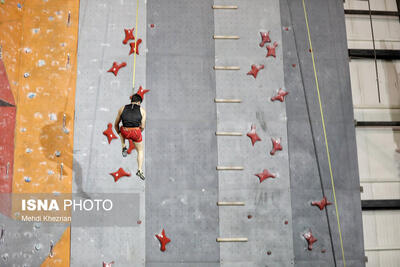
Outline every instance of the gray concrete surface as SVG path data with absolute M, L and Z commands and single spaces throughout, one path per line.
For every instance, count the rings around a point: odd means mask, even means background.
M 291 225 L 291 204 L 286 121 L 285 103 L 269 101 L 279 88 L 284 88 L 281 28 L 279 8 L 279 1 L 272 0 L 264 1 L 235 1 L 239 10 L 214 10 L 216 35 L 240 35 L 240 40 L 216 40 L 216 65 L 240 65 L 240 71 L 216 71 L 217 98 L 240 98 L 243 102 L 239 104 L 217 104 L 218 131 L 238 131 L 245 134 L 241 137 L 218 137 L 218 165 L 237 165 L 245 167 L 243 172 L 228 171 L 219 173 L 219 201 L 245 201 L 245 207 L 220 207 L 220 237 L 248 237 L 249 243 L 221 243 L 221 266 L 237 267 L 260 266 L 292 266 L 293 252 Z M 278 42 L 276 58 L 266 58 L 267 49 L 259 47 L 261 32 L 269 32 L 272 42 Z M 258 134 L 262 140 L 253 147 L 250 140 L 246 135 L 250 130 L 252 124 L 256 125 Z M 277 179 L 269 179 L 260 184 L 259 179 L 254 174 L 262 172 L 265 168 L 278 175 Z M 269 153 L 272 147 L 271 137 L 281 138 L 283 149 L 272 156 Z M 250 69 L 252 64 L 264 64 L 265 68 L 260 70 L 256 79 L 246 74 Z M 227 4 L 226 1 L 215 1 L 215 4 Z M 253 217 L 248 220 L 248 214 Z M 271 255 L 266 254 L 271 250 Z M 287 220 L 289 224 L 283 224 Z
M 147 66 L 147 83 L 151 93 L 147 99 L 148 121 L 145 162 L 147 171 L 146 192 L 146 266 L 164 267 L 169 266 L 219 266 L 219 247 L 216 241 L 218 234 L 218 209 L 216 205 L 218 193 L 218 184 L 216 168 L 217 156 L 217 141 L 215 134 L 217 124 L 215 105 L 213 101 L 215 97 L 214 56 L 212 1 L 182 0 L 172 1 L 148 0 L 147 4 L 148 24 L 155 24 L 154 29 L 148 29 L 147 40 L 148 45 Z M 155 236 L 164 228 L 171 241 L 165 252 L 161 252 L 159 243 Z
M 120 107 L 129 103 L 129 97 L 132 93 L 133 55 L 128 56 L 130 48 L 128 44 L 123 46 L 122 41 L 125 37 L 124 29 L 135 27 L 136 11 L 136 0 L 125 0 L 112 2 L 105 0 L 81 0 L 80 5 L 78 57 L 78 71 L 76 91 L 74 151 L 74 159 L 73 192 L 85 197 L 90 197 L 91 193 L 127 193 L 140 195 L 139 212 L 139 218 L 143 224 L 132 221 L 130 226 L 120 227 L 118 221 L 114 227 L 77 226 L 73 224 L 71 231 L 71 266 L 100 266 L 102 261 L 109 262 L 114 261 L 117 266 L 144 266 L 145 241 L 144 236 L 145 223 L 144 216 L 144 182 L 135 176 L 136 168 L 136 151 L 124 159 L 121 154 L 121 145 L 119 140 L 113 140 L 109 145 L 106 138 L 102 133 L 107 127 L 107 123 L 113 123 Z M 145 52 L 146 42 L 146 9 L 144 1 L 140 1 L 139 10 L 139 25 L 138 38 L 144 39 L 140 49 L 140 56 L 137 56 L 136 77 L 136 86 L 142 85 L 146 88 L 145 72 L 146 56 Z M 109 173 L 116 171 L 121 167 L 131 173 L 131 177 L 121 178 L 116 184 Z M 120 70 L 117 77 L 106 71 L 112 67 L 113 61 L 121 62 L 125 61 L 128 65 Z M 126 207 L 114 207 L 129 212 Z M 78 214 L 72 213 L 73 219 Z
M 282 23 L 283 28 L 289 27 L 288 31 L 282 30 L 283 37 L 285 84 L 291 94 L 287 101 L 288 132 L 293 220 L 293 239 L 295 259 L 295 266 L 335 266 L 333 251 L 336 258 L 336 266 L 343 266 L 336 216 L 334 206 L 329 206 L 326 212 L 310 206 L 310 202 L 322 199 L 322 187 L 328 199 L 333 202 L 332 189 L 326 153 L 311 57 L 309 49 L 302 1 L 285 0 L 280 2 Z M 356 146 L 349 72 L 343 5 L 342 1 L 318 1 L 310 0 L 306 2 L 311 35 L 317 68 L 331 158 L 346 261 L 347 266 L 364 266 L 362 223 Z M 306 242 L 301 235 L 310 228 L 317 239 L 313 251 L 306 250 Z M 309 106 L 309 116 L 306 107 L 306 98 Z M 318 171 L 317 158 L 320 165 L 320 173 Z M 328 236 L 330 227 L 332 239 Z M 325 254 L 320 252 L 326 248 Z M 315 141 L 315 151 L 312 134 Z M 322 186 L 320 180 L 320 174 L 322 179 Z
M 50 223 L 36 222 L 23 222 L 14 220 L 0 213 L 0 230 L 4 229 L 3 237 L 0 241 L 0 266 L 8 267 L 9 266 L 18 266 L 33 267 L 40 266 L 50 253 L 50 243 L 56 244 L 64 232 L 67 227 L 66 225 Z

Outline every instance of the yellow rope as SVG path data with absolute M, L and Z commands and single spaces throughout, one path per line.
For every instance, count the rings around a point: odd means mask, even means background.
M 312 44 L 309 25 L 308 20 L 308 16 L 306 8 L 305 2 L 306 1 L 302 0 L 303 7 L 308 36 L 308 39 L 310 47 L 312 59 L 314 74 L 317 91 L 320 111 L 323 130 L 325 142 L 326 152 L 328 160 L 329 169 L 331 181 L 335 207 L 336 211 L 337 222 L 339 235 L 342 254 L 342 258 L 344 267 L 346 267 L 346 264 L 344 252 L 343 242 L 340 223 L 339 215 L 335 190 L 335 187 L 333 175 L 330 155 L 328 143 L 324 117 L 320 93 L 318 78 L 317 73 L 313 48 L 312 49 Z
M 134 58 L 133 71 L 133 83 L 132 90 L 134 91 L 135 86 L 135 82 L 136 64 L 136 53 L 137 55 L 136 47 L 137 41 L 138 23 L 138 18 L 139 4 L 139 0 L 137 0 L 136 13 L 136 17 L 135 34 L 135 43 L 136 41 L 135 48 Z

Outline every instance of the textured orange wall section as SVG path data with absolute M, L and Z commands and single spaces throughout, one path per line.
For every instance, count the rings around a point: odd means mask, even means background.
M 3 59 L 17 107 L 15 141 L 13 193 L 70 193 L 72 189 L 73 139 L 73 127 L 76 74 L 76 68 L 79 8 L 79 0 L 5 0 L 0 5 L 0 43 L 3 53 Z M 70 228 L 67 228 L 60 240 L 54 247 L 54 257 L 46 260 L 42 266 L 69 266 L 70 234 Z M 63 170 L 61 174 L 61 165 Z
M 66 267 L 70 266 L 69 256 L 70 254 L 70 227 L 68 227 L 60 239 L 55 246 L 53 251 L 54 253 L 52 259 L 51 257 L 47 257 L 45 261 L 42 263 L 41 267 Z

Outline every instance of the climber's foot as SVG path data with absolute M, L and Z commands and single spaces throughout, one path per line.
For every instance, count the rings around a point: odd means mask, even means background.
M 145 180 L 145 175 L 144 177 L 143 171 L 139 170 L 138 170 L 136 174 L 137 176 L 143 180 Z
M 128 151 L 126 147 L 123 147 L 122 150 L 122 155 L 123 157 L 127 157 L 128 153 L 127 151 Z

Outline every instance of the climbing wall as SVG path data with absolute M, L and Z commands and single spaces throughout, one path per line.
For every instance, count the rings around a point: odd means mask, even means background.
M 132 214 L 139 213 L 134 220 L 125 221 L 117 216 L 113 224 L 104 225 L 101 220 L 86 220 L 81 218 L 84 214 L 73 212 L 73 220 L 80 222 L 72 225 L 71 234 L 71 266 L 100 266 L 104 263 L 109 263 L 114 261 L 116 266 L 144 266 L 144 231 L 145 227 L 144 212 L 144 182 L 135 176 L 136 170 L 136 154 L 134 150 L 126 159 L 121 156 L 121 145 L 119 139 L 112 139 L 110 143 L 104 133 L 109 123 L 113 124 L 120 107 L 131 102 L 129 97 L 133 92 L 132 87 L 134 55 L 130 54 L 131 46 L 135 41 L 129 38 L 123 43 L 126 37 L 137 35 L 137 40 L 142 39 L 136 59 L 136 92 L 141 84 L 145 89 L 146 39 L 146 10 L 144 1 L 139 1 L 138 11 L 136 1 L 130 0 L 112 2 L 104 0 L 81 0 L 80 5 L 78 59 L 78 66 L 75 113 L 74 166 L 74 179 L 73 190 L 75 198 L 94 198 L 98 193 L 103 198 L 112 198 L 124 194 L 130 197 L 133 208 L 116 204 L 114 208 Z M 132 176 L 119 178 L 116 182 L 110 173 L 116 172 L 121 167 Z M 138 14 L 138 27 L 132 31 L 136 26 L 136 10 Z M 152 92 L 146 94 L 145 101 L 151 97 Z M 122 68 L 114 69 L 114 63 Z
M 279 12 L 279 1 L 217 1 L 213 2 L 217 6 L 234 5 L 238 9 L 214 9 L 215 25 L 215 59 L 216 71 L 217 113 L 219 185 L 219 201 L 228 203 L 219 207 L 220 220 L 219 224 L 221 241 L 220 246 L 221 250 L 221 266 L 292 266 L 293 260 L 291 206 L 286 120 L 286 101 L 274 101 L 279 89 L 290 92 L 292 88 L 285 88 L 283 70 L 281 27 Z M 274 146 L 283 150 L 273 151 L 273 140 L 280 141 L 280 145 Z
M 16 106 L 15 123 L 15 132 L 11 122 L 8 127 L 1 129 L 1 137 L 15 137 L 8 141 L 4 156 L 14 149 L 8 168 L 8 182 L 12 181 L 12 193 L 67 193 L 71 191 L 72 171 L 72 141 L 74 92 L 75 88 L 77 30 L 78 22 L 78 1 L 9 1 L 0 2 L 0 43 L 2 50 L 3 63 L 1 85 L 3 90 L 6 74 Z M 57 250 L 58 241 L 64 232 L 69 233 L 68 226 L 43 223 L 20 222 L 1 214 L 0 219 L 1 229 L 0 256 L 0 266 L 68 266 L 70 256 Z M 20 219 L 15 206 L 11 214 L 15 218 Z M 10 99 L 1 99 L 10 105 Z M 1 162 L 1 169 L 8 167 Z M 69 249 L 69 241 L 63 245 Z M 12 167 L 11 160 L 15 161 Z
M 216 109 L 213 100 L 215 96 L 214 57 L 212 1 L 182 0 L 173 1 L 149 0 L 147 4 L 148 24 L 155 27 L 148 29 L 147 82 L 148 86 L 152 91 L 147 100 L 148 129 L 147 134 L 145 161 L 147 173 L 146 188 L 146 266 L 163 267 L 181 267 L 219 266 L 219 247 L 216 241 L 218 234 L 218 209 L 216 205 L 218 192 L 218 184 L 216 166 L 217 161 L 216 118 Z M 162 233 L 162 228 L 171 240 L 164 252 L 160 251 L 160 243 L 155 236 Z
M 309 27 L 313 47 L 310 51 L 307 29 L 302 1 L 286 0 L 280 2 L 281 11 L 285 78 L 285 86 L 292 89 L 287 101 L 288 133 L 293 221 L 293 239 L 295 259 L 295 266 L 365 266 L 364 260 L 360 194 L 351 91 L 349 75 L 346 36 L 344 21 L 343 3 L 339 1 L 305 1 Z M 321 209 L 317 206 L 311 206 L 312 202 L 321 202 L 325 194 L 328 202 L 334 203 L 334 199 L 319 105 L 311 51 L 313 52 L 325 122 L 337 202 L 337 213 L 333 204 Z M 312 245 L 312 250 L 306 249 L 305 235 L 311 231 L 317 241 Z M 337 215 L 340 221 L 341 234 L 343 241 L 341 246 Z M 342 246 L 344 253 L 345 265 L 343 259 Z

